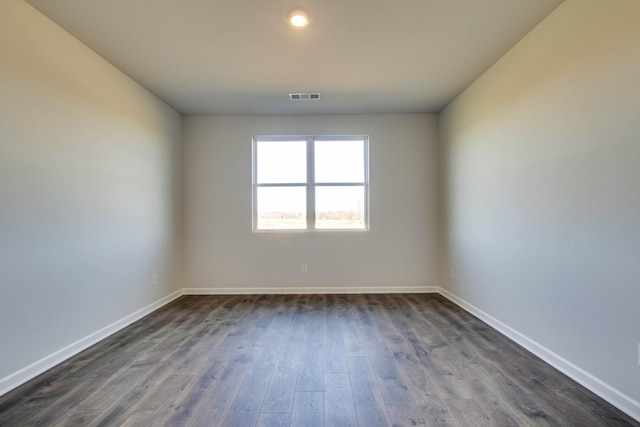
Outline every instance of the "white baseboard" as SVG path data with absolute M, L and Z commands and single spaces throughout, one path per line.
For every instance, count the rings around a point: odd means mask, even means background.
M 438 293 L 440 289 L 438 286 L 404 286 L 394 287 L 390 286 L 388 287 L 281 287 L 263 288 L 241 287 L 211 288 L 184 288 L 182 292 L 186 295 L 245 295 L 268 294 L 371 294 L 394 293 Z
M 158 300 L 139 310 L 83 338 L 37 361 L 4 378 L 0 379 L 0 396 L 5 394 L 53 367 L 113 334 L 170 302 L 183 295 L 182 289 Z
M 0 396 L 5 394 L 82 351 L 183 295 L 203 295 L 218 294 L 222 295 L 241 294 L 329 294 L 380 293 L 436 293 L 440 290 L 438 286 L 405 286 L 401 287 L 330 287 L 296 288 L 291 287 L 273 288 L 183 288 L 79 340 L 5 377 L 0 380 Z
M 402 286 L 400 287 L 311 287 L 307 288 L 291 287 L 269 288 L 183 288 L 79 340 L 0 380 L 0 396 L 14 389 L 40 374 L 156 310 L 183 295 L 217 295 L 282 294 L 359 294 L 394 293 L 439 293 L 468 312 L 476 316 L 499 332 L 508 337 L 591 391 L 640 422 L 640 403 L 589 373 L 471 304 L 439 286 Z
M 460 307 L 479 318 L 490 326 L 520 345 L 591 391 L 638 421 L 640 421 L 640 403 L 562 357 L 502 322 L 475 306 L 462 299 L 445 289 L 440 288 L 439 293 Z

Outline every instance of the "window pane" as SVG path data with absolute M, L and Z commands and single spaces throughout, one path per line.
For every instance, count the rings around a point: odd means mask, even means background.
M 364 186 L 351 186 L 345 187 L 324 186 L 320 187 L 316 187 L 316 228 L 323 229 L 342 229 L 346 228 L 361 229 L 365 229 L 365 207 Z
M 306 187 L 257 187 L 257 229 L 306 229 Z
M 259 140 L 257 144 L 257 183 L 306 183 L 306 141 L 263 141 Z
M 364 182 L 364 140 L 340 141 L 324 141 L 315 141 L 315 181 L 319 183 L 358 182 Z

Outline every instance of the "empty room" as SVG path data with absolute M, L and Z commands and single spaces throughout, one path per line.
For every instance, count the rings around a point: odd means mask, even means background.
M 640 0 L 347 0 L 1 0 L 0 5 L 0 426 L 640 426 Z

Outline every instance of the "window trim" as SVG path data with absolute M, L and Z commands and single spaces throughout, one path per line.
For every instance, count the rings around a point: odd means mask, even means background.
M 319 232 L 341 232 L 345 233 L 356 232 L 366 232 L 370 230 L 369 206 L 369 135 L 259 135 L 253 136 L 251 153 L 252 159 L 252 229 L 253 233 L 284 233 Z M 306 182 L 294 183 L 271 183 L 257 184 L 257 146 L 259 141 L 302 141 L 306 141 Z M 258 229 L 258 222 L 257 189 L 261 187 L 306 187 L 306 228 L 294 229 Z M 315 141 L 363 141 L 364 182 L 329 182 L 315 183 Z M 315 219 L 315 199 L 317 187 L 354 187 L 362 186 L 364 190 L 364 228 L 316 228 Z

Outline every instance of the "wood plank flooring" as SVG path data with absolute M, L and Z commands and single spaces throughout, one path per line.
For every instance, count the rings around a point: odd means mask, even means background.
M 0 398 L 0 426 L 366 426 L 640 426 L 635 421 L 444 298 L 433 294 L 379 295 L 184 296 Z

